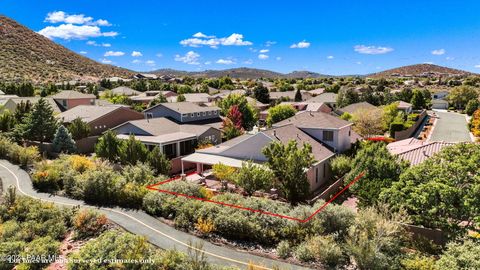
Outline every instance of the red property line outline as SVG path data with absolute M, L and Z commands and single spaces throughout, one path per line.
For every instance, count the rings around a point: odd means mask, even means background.
M 262 210 L 254 209 L 242 206 L 207 199 L 176 192 L 154 188 L 157 186 L 163 185 L 170 182 L 180 179 L 182 177 L 176 177 L 151 185 L 147 186 L 148 189 L 168 194 L 174 195 L 178 197 L 183 197 L 216 204 L 220 205 L 234 208 L 255 213 L 258 213 L 272 216 L 292 220 L 297 221 L 301 223 L 305 223 L 309 221 L 316 215 L 323 210 L 326 206 L 332 202 L 352 185 L 364 176 L 364 171 L 358 175 L 348 184 L 340 191 L 337 193 L 330 199 L 326 202 L 317 210 L 315 212 L 305 219 L 301 219 L 289 216 L 279 214 Z M 187 174 L 187 176 L 196 173 Z

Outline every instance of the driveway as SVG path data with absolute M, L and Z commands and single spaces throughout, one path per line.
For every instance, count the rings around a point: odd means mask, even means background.
M 465 115 L 460 114 L 453 112 L 435 110 L 435 112 L 439 118 L 435 122 L 433 130 L 429 139 L 429 141 L 434 141 L 457 142 L 470 142 L 471 138 L 467 127 L 467 123 Z
M 52 202 L 60 206 L 72 207 L 77 206 L 93 208 L 106 215 L 109 219 L 133 234 L 145 236 L 149 242 L 163 249 L 175 249 L 184 252 L 191 250 L 196 250 L 205 254 L 209 263 L 231 266 L 235 266 L 245 270 L 250 261 L 258 267 L 257 269 L 263 269 L 267 270 L 276 267 L 281 269 L 302 270 L 309 269 L 253 255 L 226 247 L 218 246 L 184 232 L 179 231 L 163 223 L 142 211 L 134 210 L 128 210 L 120 208 L 97 207 L 86 205 L 83 201 L 71 199 L 46 193 L 37 192 L 33 187 L 29 176 L 27 172 L 5 160 L 0 160 L 0 178 L 3 184 L 4 189 L 10 186 L 15 186 L 18 194 L 48 202 Z M 200 249 L 196 247 L 204 246 Z

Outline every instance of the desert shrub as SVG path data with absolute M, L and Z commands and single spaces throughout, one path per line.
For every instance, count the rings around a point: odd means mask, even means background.
M 279 242 L 278 246 L 277 244 L 276 252 L 279 257 L 285 259 L 289 257 L 291 252 L 290 242 L 289 244 L 289 242 L 284 240 L 284 241 Z
M 24 258 L 31 258 L 28 262 L 20 264 L 18 268 L 21 269 L 30 269 L 34 270 L 39 269 L 44 269 L 44 267 L 54 262 L 54 255 L 58 255 L 59 253 L 60 242 L 53 239 L 49 236 L 48 236 L 35 239 L 26 245 L 23 252 L 20 253 L 20 256 Z M 45 258 L 47 259 L 42 259 L 42 257 Z
M 416 256 L 409 258 L 407 258 L 401 261 L 402 265 L 405 270 L 438 270 L 435 266 L 435 259 L 431 257 L 420 256 Z
M 232 177 L 239 186 L 243 188 L 246 193 L 252 195 L 255 191 L 266 190 L 273 186 L 274 176 L 272 171 L 263 167 L 257 165 L 250 161 L 242 163 L 242 166 L 233 177 Z
M 330 204 L 316 215 L 311 222 L 311 226 L 314 232 L 318 232 L 324 234 L 333 234 L 337 235 L 337 238 L 341 240 L 343 239 L 351 225 L 355 222 L 355 218 L 356 214 L 349 208 L 341 205 Z M 324 201 L 318 201 L 313 208 L 318 209 L 323 205 Z
M 339 244 L 335 240 L 335 239 L 331 234 L 326 236 L 317 236 L 312 238 L 307 241 L 307 247 L 315 259 L 323 264 L 330 266 L 335 266 L 336 267 L 345 263 L 347 259 L 342 249 Z
M 224 180 L 231 181 L 233 180 L 233 175 L 235 174 L 236 170 L 236 169 L 230 166 L 219 163 L 219 164 L 212 165 L 214 166 L 212 168 L 214 176 L 220 180 Z
M 146 195 L 148 191 L 145 185 L 141 184 L 138 184 L 134 182 L 128 182 L 123 178 L 119 178 L 119 180 L 116 184 L 116 188 L 115 189 L 117 193 L 117 197 L 116 201 L 119 206 L 133 208 L 141 208 L 142 206 L 144 196 Z
M 295 258 L 303 262 L 306 262 L 314 260 L 315 258 L 311 251 L 306 243 L 303 243 L 296 247 L 296 248 L 294 252 Z
M 25 248 L 26 243 L 23 241 L 14 241 L 10 240 L 12 241 L 1 241 L 0 244 L 0 258 L 8 258 L 8 256 L 17 255 L 19 255 Z M 1 261 L 0 259 L 0 270 L 9 270 L 14 269 L 15 263 L 12 262 L 6 259 L 2 259 Z
M 61 189 L 63 183 L 62 182 L 61 175 L 57 167 L 46 163 L 47 162 L 41 162 L 37 167 L 35 171 L 32 175 L 32 182 L 34 187 L 40 190 L 57 190 Z
M 96 168 L 95 163 L 90 159 L 84 156 L 78 155 L 72 155 L 70 156 L 66 156 L 63 158 L 68 159 L 69 164 L 73 170 L 79 173 L 82 173 L 88 170 L 91 170 Z
M 480 262 L 478 259 L 478 254 L 480 254 L 480 246 L 478 241 L 471 240 L 467 240 L 462 243 L 460 242 L 457 243 L 453 242 L 447 244 L 447 248 L 445 252 L 440 257 L 436 264 L 438 269 L 480 269 Z
M 135 165 L 128 165 L 123 168 L 122 173 L 122 174 L 127 182 L 133 182 L 133 183 L 145 185 L 154 182 L 154 178 L 153 171 L 149 166 L 143 163 L 139 162 Z
M 111 169 L 106 167 L 99 167 L 98 169 L 87 171 L 83 174 L 77 176 L 76 178 L 77 184 L 85 201 L 90 203 L 105 204 L 114 204 L 117 200 L 118 195 L 117 182 L 120 181 L 121 175 L 115 172 Z
M 85 238 L 97 235 L 103 231 L 108 221 L 105 215 L 99 213 L 93 210 L 85 209 L 80 211 L 73 217 L 73 221 L 72 223 L 76 233 L 76 238 Z
M 201 218 L 200 217 L 195 225 L 195 228 L 199 231 L 204 234 L 208 234 L 213 232 L 215 229 L 215 227 L 212 221 L 213 220 L 207 219 L 205 220 Z

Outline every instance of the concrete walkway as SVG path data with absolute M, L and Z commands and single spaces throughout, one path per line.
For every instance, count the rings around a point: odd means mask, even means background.
M 259 266 L 255 269 L 271 269 L 275 267 L 282 269 L 309 269 L 249 254 L 245 252 L 225 247 L 215 245 L 209 242 L 184 232 L 179 231 L 163 223 L 142 211 L 134 210 L 128 210 L 120 208 L 97 207 L 86 205 L 83 201 L 71 199 L 46 193 L 37 192 L 33 187 L 29 176 L 27 172 L 5 160 L 0 160 L 0 176 L 4 189 L 10 186 L 15 186 L 19 195 L 26 196 L 48 202 L 52 202 L 60 206 L 72 207 L 77 206 L 93 208 L 106 215 L 109 219 L 133 234 L 145 236 L 149 242 L 163 249 L 175 249 L 184 252 L 188 252 L 188 250 L 196 250 L 205 254 L 209 262 L 215 264 L 239 267 L 241 269 L 246 269 L 249 262 Z M 203 245 L 202 249 L 198 249 L 199 244 Z
M 435 110 L 435 112 L 439 118 L 436 121 L 431 135 L 429 141 L 434 141 L 457 142 L 470 142 L 471 140 L 470 134 L 467 127 L 467 123 L 465 115 L 459 114 L 459 113 Z

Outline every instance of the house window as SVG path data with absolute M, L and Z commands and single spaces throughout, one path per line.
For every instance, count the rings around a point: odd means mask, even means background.
M 217 113 L 217 111 L 213 111 L 214 115 L 218 114 Z
M 153 113 L 146 113 L 147 120 L 148 119 L 154 118 L 153 117 Z
M 62 105 L 63 107 L 67 107 L 67 100 L 62 100 Z
M 316 183 L 318 183 L 319 179 L 319 169 L 317 166 L 315 170 L 316 170 L 316 178 L 315 176 L 316 180 Z
M 194 150 L 195 143 L 196 145 L 196 140 L 190 140 L 188 141 L 184 141 L 180 142 L 180 155 L 182 156 L 187 155 L 193 153 L 195 149 Z
M 326 141 L 331 141 L 329 142 L 333 141 L 334 132 L 332 131 L 323 131 L 323 140 Z
M 197 116 L 200 116 L 202 114 L 199 112 L 198 111 Z
M 324 163 L 323 166 L 323 175 L 324 179 L 326 176 L 326 172 L 327 166 L 326 168 L 326 163 Z
M 351 129 L 349 129 L 349 138 L 351 135 Z
M 196 115 L 193 113 L 191 113 L 190 116 L 193 117 Z
M 172 144 L 168 144 L 163 146 L 163 152 L 168 159 L 172 159 L 176 157 L 177 156 L 177 152 L 176 143 Z
M 94 105 L 95 103 L 95 99 L 91 99 L 90 102 L 91 105 Z

